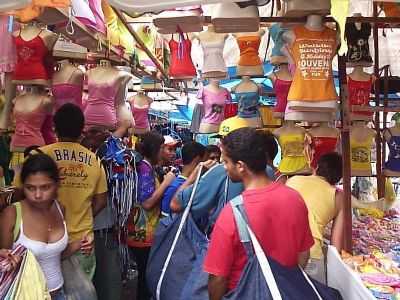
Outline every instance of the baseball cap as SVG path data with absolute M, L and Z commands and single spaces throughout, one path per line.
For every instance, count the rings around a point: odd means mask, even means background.
M 246 119 L 236 116 L 227 119 L 220 123 L 219 130 L 218 134 L 211 136 L 214 138 L 220 138 L 224 137 L 230 133 L 231 132 L 238 129 L 246 127 L 250 127 L 249 123 Z
M 181 142 L 175 139 L 170 135 L 165 135 L 164 138 L 164 145 L 172 146 L 176 146 L 180 145 Z

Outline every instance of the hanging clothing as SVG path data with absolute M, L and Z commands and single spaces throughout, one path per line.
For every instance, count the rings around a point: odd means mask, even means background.
M 296 65 L 296 69 L 288 96 L 288 101 L 307 101 L 311 102 L 322 101 L 337 101 L 337 96 L 333 80 L 332 65 L 332 60 L 335 54 L 336 46 L 336 31 L 326 27 L 321 31 L 313 31 L 309 30 L 304 26 L 297 26 L 293 28 L 296 39 L 289 50 Z
M 361 142 L 351 137 L 350 133 L 351 167 L 352 170 L 367 171 L 371 171 L 371 152 L 373 144 L 374 137 L 372 136 L 368 137 Z
M 390 136 L 390 140 L 388 141 L 389 153 L 388 161 L 386 161 L 385 166 L 385 168 L 391 171 L 400 172 L 400 136 L 394 136 L 391 131 L 389 127 L 387 130 Z
M 258 112 L 259 104 L 259 100 L 260 96 L 258 91 L 256 92 L 240 92 L 242 93 L 235 92 L 235 97 L 238 103 L 238 117 L 245 118 L 254 118 L 259 117 L 259 110 Z
M 96 27 L 97 31 L 102 33 L 105 34 L 107 33 L 107 29 L 105 23 L 105 17 L 102 8 L 102 0 L 89 0 L 89 6 L 94 16 L 96 24 Z
M 350 111 L 355 114 L 359 115 L 368 116 L 372 116 L 374 112 L 362 111 L 354 111 L 351 106 L 354 105 L 369 106 L 370 98 L 371 91 L 373 83 L 373 79 L 372 75 L 368 81 L 360 81 L 354 80 L 348 75 L 348 102 L 350 106 Z
M 274 109 L 274 112 L 284 113 L 286 109 L 287 103 L 287 99 L 288 95 L 292 82 L 293 81 L 283 80 L 279 79 L 276 74 L 275 76 L 276 78 L 274 84 L 274 88 L 276 95 L 276 101 L 277 101 L 276 105 Z
M 345 33 L 348 45 L 347 60 L 348 62 L 353 63 L 362 62 L 371 63 L 373 62 L 372 58 L 370 54 L 369 43 L 369 38 L 371 35 L 371 23 L 361 23 L 361 28 L 360 30 L 357 28 L 355 23 L 347 23 L 345 29 Z
M 308 216 L 311 232 L 315 242 L 310 251 L 310 258 L 315 259 L 319 259 L 323 258 L 323 253 L 322 249 L 324 236 L 325 228 L 336 216 L 336 206 L 335 202 L 336 188 L 328 183 L 325 179 L 319 176 L 312 175 L 310 176 L 293 176 L 287 180 L 286 185 L 300 193 L 300 194 L 306 205 L 308 210 Z
M 311 168 L 316 169 L 318 162 L 321 157 L 322 156 L 328 153 L 335 152 L 337 145 L 338 141 L 338 137 L 316 137 L 312 136 L 310 145 L 311 151 L 310 155 L 311 154 L 309 159 L 311 163 Z
M 41 129 L 47 117 L 48 112 L 43 104 L 44 103 L 40 103 L 37 108 L 29 112 L 21 112 L 14 109 L 13 114 L 16 123 L 15 132 L 12 137 L 11 144 L 11 149 L 18 148 L 25 148 L 33 145 L 40 146 L 46 145 L 41 132 Z
M 193 110 L 192 117 L 191 125 L 190 130 L 193 133 L 198 133 L 200 128 L 201 120 L 203 119 L 204 115 L 204 108 L 203 104 L 197 103 L 196 103 Z
M 21 30 L 18 36 L 13 38 L 16 46 L 17 56 L 17 66 L 16 64 L 13 80 L 32 80 L 36 79 L 49 80 L 50 77 L 45 65 L 45 60 L 49 53 L 49 51 L 46 45 L 43 40 L 40 36 L 42 29 L 34 38 L 28 41 L 24 40 L 21 36 Z
M 281 50 L 285 44 L 282 37 L 283 35 L 288 29 L 284 28 L 281 27 L 280 24 L 276 23 L 269 27 L 269 33 L 274 43 L 274 47 L 272 49 L 271 56 L 284 56 L 284 55 L 281 51 Z
M 95 125 L 104 126 L 112 128 L 116 127 L 117 123 L 116 111 L 115 104 L 115 99 L 118 93 L 118 88 L 115 81 L 108 84 L 100 84 L 92 82 L 89 78 L 88 83 L 88 98 L 86 102 L 86 107 L 84 112 L 86 125 Z
M 9 16 L 5 15 L 0 16 L 0 39 L 2 42 L 0 46 L 0 73 L 7 72 L 13 72 L 17 61 L 15 42 L 14 44 L 12 33 L 8 31 Z
M 240 51 L 240 58 L 238 64 L 240 66 L 257 66 L 262 64 L 258 51 L 260 46 L 261 41 L 261 37 L 259 36 L 242 36 L 236 38 Z
M 175 41 L 174 34 L 169 42 L 169 46 L 171 53 L 171 63 L 169 71 L 169 75 L 172 77 L 185 77 L 196 76 L 196 70 L 193 64 L 191 57 L 191 50 L 192 44 L 188 37 L 184 38 L 183 34 L 181 34 L 179 42 Z
M 227 68 L 224 60 L 223 53 L 225 42 L 225 40 L 215 41 L 204 41 L 200 40 L 200 45 L 202 46 L 204 58 L 202 73 L 213 72 L 220 72 L 227 73 Z
M 65 250 L 68 245 L 68 236 L 67 229 L 63 214 L 59 205 L 56 200 L 56 207 L 63 220 L 64 234 L 58 241 L 50 243 L 45 243 L 37 240 L 33 240 L 26 236 L 24 232 L 23 219 L 21 218 L 19 226 L 20 226 L 19 237 L 15 242 L 13 248 L 17 245 L 22 245 L 32 252 L 40 265 L 47 280 L 47 285 L 50 292 L 55 291 L 63 287 L 64 282 L 61 270 L 61 253 Z M 21 203 L 17 202 L 15 205 L 17 210 L 22 210 Z
M 226 88 L 222 88 L 217 92 L 210 91 L 206 88 L 202 88 L 198 91 L 197 98 L 202 100 L 204 111 L 204 116 L 200 123 L 204 123 L 218 125 L 224 120 L 224 112 L 225 104 L 229 101 L 231 101 L 231 97 L 230 93 Z
M 307 167 L 307 160 L 305 154 L 305 135 L 298 133 L 290 133 L 288 134 L 283 134 L 278 137 L 278 141 L 281 148 L 282 154 L 282 159 L 278 167 L 279 171 L 284 174 L 295 173 L 304 169 Z
M 53 95 L 55 99 L 55 111 L 63 105 L 67 103 L 71 103 L 76 105 L 82 108 L 82 102 L 83 84 L 78 84 L 70 83 L 74 74 L 75 74 L 75 69 L 71 74 L 67 81 L 64 83 L 53 84 L 51 89 Z

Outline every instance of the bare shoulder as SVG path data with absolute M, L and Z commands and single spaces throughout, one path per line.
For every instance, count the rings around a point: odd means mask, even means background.
M 16 209 L 14 205 L 10 205 L 3 209 L 0 213 L 0 224 L 3 226 L 0 226 L 1 227 L 14 227 L 15 223 L 16 215 Z

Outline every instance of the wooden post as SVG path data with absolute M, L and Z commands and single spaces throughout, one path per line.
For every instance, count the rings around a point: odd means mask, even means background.
M 378 194 L 379 199 L 384 197 L 385 189 L 385 179 L 383 175 L 382 168 L 382 139 L 381 134 L 380 113 L 376 111 L 374 120 L 376 132 L 376 136 L 375 140 L 376 146 L 376 170 Z M 374 22 L 373 29 L 374 51 L 374 73 L 376 78 L 375 87 L 375 102 L 376 106 L 380 106 L 380 93 L 379 70 L 379 53 L 378 30 L 378 24 Z M 373 16 L 377 18 L 377 4 L 375 1 L 373 4 Z
M 347 87 L 346 60 L 346 56 L 338 56 L 339 68 L 340 103 L 341 119 L 342 124 L 341 135 L 342 156 L 343 164 L 343 188 L 345 204 L 344 207 L 345 213 L 344 238 L 344 250 L 350 253 L 352 252 L 352 217 L 351 194 L 351 170 L 350 147 L 350 134 L 349 129 L 350 125 L 349 108 L 347 96 L 348 96 Z

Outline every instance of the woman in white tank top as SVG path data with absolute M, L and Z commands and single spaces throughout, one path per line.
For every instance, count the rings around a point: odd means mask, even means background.
M 44 154 L 36 154 L 30 156 L 23 165 L 20 176 L 25 197 L 23 201 L 15 204 L 4 209 L 0 218 L 0 248 L 11 249 L 19 243 L 31 251 L 35 256 L 42 269 L 47 281 L 48 287 L 53 300 L 65 300 L 63 288 L 64 281 L 61 270 L 61 256 L 68 246 L 68 235 L 62 209 L 56 200 L 57 192 L 59 181 L 59 175 L 56 163 L 48 156 Z

